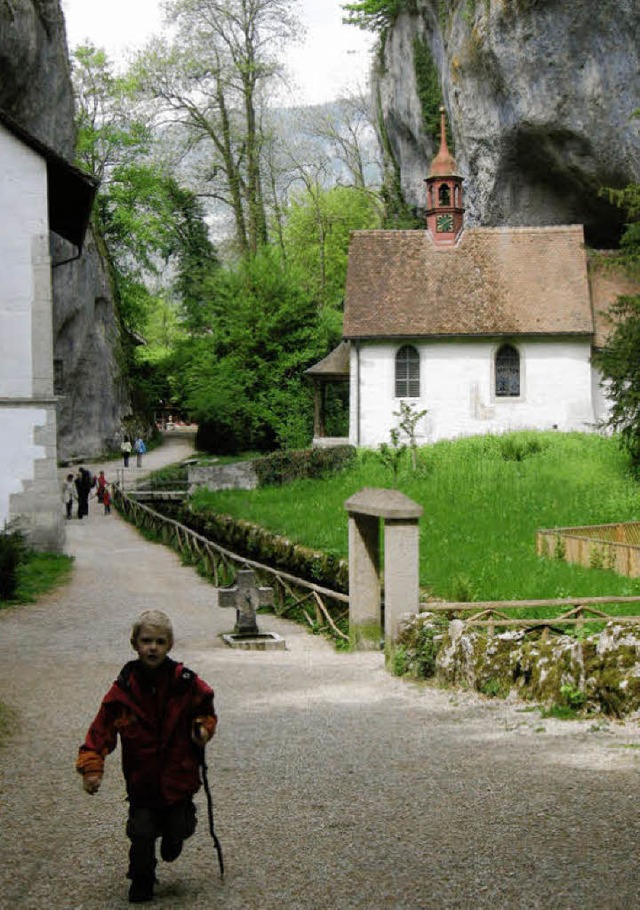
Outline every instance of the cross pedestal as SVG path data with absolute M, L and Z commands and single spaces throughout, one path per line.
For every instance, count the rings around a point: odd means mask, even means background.
M 237 571 L 235 586 L 216 589 L 217 599 L 217 605 L 221 607 L 232 607 L 236 609 L 236 622 L 233 633 L 237 636 L 255 636 L 259 634 L 256 615 L 257 609 L 262 606 L 272 606 L 274 602 L 273 589 L 269 587 L 262 587 L 257 584 L 255 574 L 251 568 Z

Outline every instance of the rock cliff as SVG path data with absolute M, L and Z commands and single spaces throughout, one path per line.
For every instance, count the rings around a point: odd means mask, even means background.
M 112 294 L 106 269 L 92 236 L 88 235 L 82 257 L 73 263 L 54 265 L 74 254 L 73 248 L 54 239 L 52 243 L 54 316 L 54 353 L 62 396 L 58 409 L 58 458 L 85 457 L 103 452 L 119 433 L 123 415 L 130 409 L 118 367 L 119 331 Z M 0 106 L 35 136 L 69 160 L 74 160 L 74 106 L 64 22 L 59 0 L 0 0 Z
M 616 243 L 624 218 L 598 194 L 602 186 L 622 186 L 640 180 L 640 120 L 630 117 L 640 106 L 639 84 L 640 60 L 640 4 L 634 0 L 494 0 L 414 0 L 389 31 L 384 46 L 378 84 L 381 108 L 389 142 L 399 168 L 405 200 L 420 211 L 424 209 L 424 179 L 435 150 L 434 139 L 425 131 L 415 63 L 418 50 L 429 54 L 438 76 L 451 127 L 457 164 L 465 178 L 467 223 L 487 225 L 533 225 L 584 222 L 589 244 L 608 247 Z

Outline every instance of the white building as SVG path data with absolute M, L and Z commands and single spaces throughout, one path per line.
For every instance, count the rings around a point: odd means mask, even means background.
M 95 191 L 94 182 L 28 133 L 4 113 L 0 112 L 0 261 L 3 276 L 0 292 L 0 527 L 20 527 L 34 548 L 56 551 L 61 549 L 64 541 L 63 513 L 57 471 L 52 318 L 50 230 L 70 242 L 70 257 L 79 257 Z
M 446 438 L 523 429 L 593 430 L 607 414 L 607 404 L 600 388 L 600 377 L 592 362 L 592 351 L 604 341 L 607 325 L 604 314 L 619 294 L 639 292 L 619 271 L 606 269 L 598 257 L 587 253 L 581 225 L 522 228 L 463 228 L 462 180 L 446 145 L 443 115 L 441 147 L 427 178 L 427 230 L 353 232 L 350 248 L 345 301 L 344 337 L 349 343 L 350 420 L 349 441 L 357 446 L 375 446 L 388 441 L 402 400 L 427 413 L 416 428 L 419 445 Z

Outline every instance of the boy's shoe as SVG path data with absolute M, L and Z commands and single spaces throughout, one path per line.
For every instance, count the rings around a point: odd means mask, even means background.
M 135 903 L 148 902 L 153 900 L 153 889 L 154 885 L 153 880 L 143 879 L 145 880 L 138 880 L 134 879 L 129 890 L 129 903 Z
M 179 857 L 182 851 L 183 844 L 183 840 L 173 841 L 163 837 L 161 841 L 160 850 L 161 858 L 166 862 L 172 862 Z

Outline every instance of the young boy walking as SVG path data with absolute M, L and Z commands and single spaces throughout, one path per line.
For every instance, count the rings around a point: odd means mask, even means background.
M 184 840 L 193 835 L 196 825 L 196 811 L 191 797 L 200 788 L 199 767 L 201 752 L 215 731 L 217 721 L 211 687 L 189 669 L 167 657 L 174 641 L 170 619 L 161 611 L 144 611 L 133 625 L 130 641 L 139 658 L 126 664 L 106 695 L 79 751 L 76 767 L 83 776 L 83 787 L 88 794 L 96 794 L 102 780 L 105 758 L 115 747 L 119 734 L 122 748 L 122 765 L 129 803 L 129 813 L 126 832 L 130 840 L 128 876 L 131 880 L 128 900 L 133 903 L 152 901 L 155 878 L 155 840 L 161 837 L 160 854 L 163 861 L 172 862 L 180 855 Z

